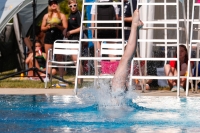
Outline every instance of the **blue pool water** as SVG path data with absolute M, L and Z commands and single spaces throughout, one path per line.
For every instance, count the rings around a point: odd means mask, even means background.
M 115 132 L 122 133 L 127 133 L 131 132 L 138 133 L 156 133 L 162 132 L 171 133 L 200 132 L 200 103 L 199 105 L 200 98 L 196 97 L 181 98 L 171 97 L 167 97 L 139 96 L 135 95 L 133 99 L 126 98 L 124 106 L 118 105 L 106 104 L 105 97 L 100 102 L 93 96 L 84 93 L 78 97 L 63 95 L 64 96 L 54 95 L 0 95 L 0 132 L 11 132 L 15 133 L 20 132 L 40 132 L 44 133 L 57 132 L 61 133 L 64 132 L 75 132 L 110 133 Z

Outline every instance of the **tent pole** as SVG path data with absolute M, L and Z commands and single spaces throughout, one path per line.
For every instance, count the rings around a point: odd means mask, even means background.
M 36 66 L 35 68 L 35 54 L 36 56 L 35 49 L 35 29 L 36 25 L 35 22 L 36 24 L 35 19 L 35 13 L 36 9 L 35 11 L 36 5 L 36 4 L 35 0 L 33 0 L 32 6 L 33 8 L 33 24 L 32 25 L 33 29 L 32 27 L 33 31 L 33 66 L 34 70 L 35 70 Z M 35 76 L 36 71 L 35 71 L 33 71 L 33 76 Z M 39 76 L 39 75 L 38 74 L 38 76 Z

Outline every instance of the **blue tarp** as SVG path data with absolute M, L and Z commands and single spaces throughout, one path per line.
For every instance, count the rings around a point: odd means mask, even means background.
M 91 20 L 91 14 L 90 13 L 92 5 L 91 7 L 91 5 L 87 5 L 86 8 L 86 12 L 87 20 Z M 88 30 L 88 38 L 91 39 L 92 38 L 92 34 L 91 30 Z M 89 42 L 88 45 L 89 49 L 90 48 L 94 46 L 93 42 Z M 86 0 L 86 2 L 95 2 L 95 0 Z M 87 27 L 90 27 L 92 25 L 89 23 L 88 22 Z

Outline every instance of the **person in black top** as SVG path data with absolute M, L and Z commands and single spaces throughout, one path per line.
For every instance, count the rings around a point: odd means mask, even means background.
M 49 49 L 53 49 L 53 45 L 55 40 L 63 39 L 62 31 L 66 28 L 67 28 L 67 23 L 65 14 L 61 13 L 60 10 L 58 0 L 48 0 L 48 13 L 46 13 L 43 17 L 41 26 L 41 30 L 46 33 L 45 34 L 44 42 L 45 52 L 47 56 L 47 60 L 48 58 L 48 51 Z M 63 80 L 64 72 L 64 68 L 59 67 L 58 70 L 60 78 L 62 78 Z M 58 61 L 62 61 L 64 57 L 61 55 L 56 55 L 57 62 Z M 50 73 L 49 71 L 48 73 Z
M 63 30 L 63 35 L 69 40 L 79 40 L 80 32 L 81 18 L 81 14 L 77 7 L 78 6 L 76 0 L 69 0 L 68 5 L 69 9 L 70 7 L 71 13 L 68 18 L 68 26 L 67 28 Z M 76 61 L 77 60 L 77 56 L 76 55 L 72 55 L 71 57 L 73 61 Z M 83 69 L 82 70 L 82 65 L 80 62 L 80 71 L 79 71 L 80 73 L 78 74 L 81 74 Z M 82 84 L 82 80 L 78 80 L 79 84 Z
M 124 0 L 124 20 L 125 24 L 124 22 L 124 27 L 131 27 L 132 17 L 131 3 L 127 0 Z M 137 0 L 132 0 L 133 13 L 136 9 L 137 3 Z M 124 31 L 125 36 L 125 40 L 128 40 L 128 38 L 130 34 L 130 29 Z M 118 19 L 121 20 L 121 13 L 122 15 L 121 11 L 121 7 L 120 5 L 118 6 L 119 10 L 119 15 Z M 118 34 L 119 32 L 119 36 L 118 36 L 120 39 L 122 35 L 120 34 L 123 32 L 119 31 Z
M 63 31 L 63 35 L 67 38 L 69 39 L 67 40 L 79 40 L 80 31 L 81 19 L 81 14 L 79 10 L 77 8 L 77 4 L 76 0 L 69 0 L 68 7 L 70 8 L 71 12 L 70 16 L 69 14 L 68 23 L 68 27 Z

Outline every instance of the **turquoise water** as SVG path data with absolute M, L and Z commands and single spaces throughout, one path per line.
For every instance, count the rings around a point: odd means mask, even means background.
M 122 133 L 120 132 L 127 133 L 131 132 L 138 133 L 143 132 L 151 133 L 160 132 L 173 133 L 200 132 L 199 125 L 200 127 L 200 106 L 199 104 L 200 98 L 195 97 L 183 98 L 170 97 L 136 96 L 132 99 L 126 97 L 125 104 L 121 105 L 112 105 L 100 102 L 94 97 L 90 95 L 77 97 L 73 96 L 43 95 L 0 95 L 0 132 L 11 132 L 15 133 L 20 132 L 40 132 L 44 133 L 57 132 L 61 133 L 64 132 L 81 132 L 103 133 L 107 132 L 110 133 L 115 132 Z

